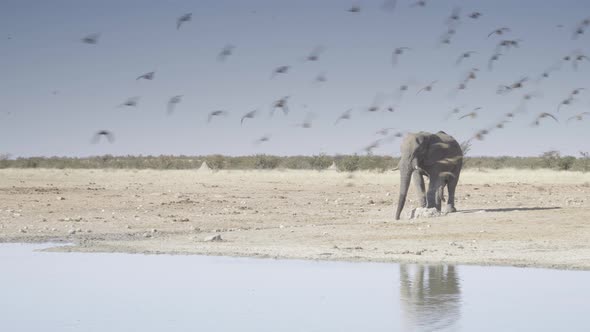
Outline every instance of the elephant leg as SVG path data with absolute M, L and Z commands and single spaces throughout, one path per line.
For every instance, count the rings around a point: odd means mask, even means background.
M 415 185 L 417 191 L 418 199 L 420 206 L 421 207 L 426 207 L 426 192 L 424 180 L 423 175 L 418 171 L 414 171 L 412 175 L 413 181 Z
M 451 177 L 448 182 L 448 198 L 446 207 L 446 211 L 450 213 L 452 212 L 456 212 L 458 210 L 456 210 L 454 202 L 455 198 L 455 190 L 458 183 L 459 178 L 457 173 L 457 177 Z
M 429 186 L 427 194 L 427 208 L 435 208 L 440 211 L 441 205 L 440 198 L 437 202 L 437 193 L 441 185 L 441 181 L 437 173 L 436 175 L 431 174 L 430 179 Z
M 445 201 L 444 194 L 444 189 L 446 184 L 444 181 L 439 187 L 439 188 L 437 191 L 435 199 L 436 200 L 436 204 L 437 206 L 441 206 L 441 202 L 443 202 Z

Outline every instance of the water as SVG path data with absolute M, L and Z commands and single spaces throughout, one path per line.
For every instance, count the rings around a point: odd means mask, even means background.
M 590 331 L 590 272 L 498 267 L 400 265 L 396 264 L 323 262 L 191 256 L 67 253 L 33 252 L 42 245 L 0 244 L 0 330 L 6 331 L 302 331 Z

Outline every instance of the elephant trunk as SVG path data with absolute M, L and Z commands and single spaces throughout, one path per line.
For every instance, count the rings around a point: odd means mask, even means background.
M 412 174 L 414 170 L 412 163 L 409 159 L 402 159 L 399 164 L 400 174 L 400 188 L 398 204 L 395 217 L 396 220 L 399 220 L 401 212 L 405 204 L 406 199 L 409 188 L 410 183 Z

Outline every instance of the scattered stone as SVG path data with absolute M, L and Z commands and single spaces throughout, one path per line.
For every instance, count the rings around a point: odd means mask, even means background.
M 217 235 L 212 235 L 205 238 L 204 241 L 207 242 L 219 242 L 223 241 L 223 240 L 220 234 L 215 234 Z
M 157 231 L 157 229 L 152 229 L 151 231 L 152 233 L 156 233 Z
M 76 230 L 74 229 L 70 229 L 68 232 L 69 235 L 72 235 L 76 234 Z
M 144 236 L 146 238 L 151 238 L 152 236 L 152 235 L 148 233 L 144 233 L 143 237 Z
M 58 200 L 62 201 L 65 200 L 65 197 L 58 196 L 57 199 Z
M 26 229 L 21 228 L 20 231 L 22 233 L 27 233 Z

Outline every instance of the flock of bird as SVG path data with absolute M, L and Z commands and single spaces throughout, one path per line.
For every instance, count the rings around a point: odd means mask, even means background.
M 539 75 L 521 78 L 498 86 L 496 93 L 502 95 L 521 93 L 530 82 L 539 82 L 549 79 L 553 73 L 569 65 L 573 70 L 577 70 L 587 62 L 590 62 L 590 57 L 578 49 L 567 53 Z M 510 56 L 511 49 L 520 48 L 524 41 L 518 38 L 505 38 L 513 33 L 509 26 L 500 26 L 489 32 L 484 38 L 495 44 L 495 48 L 487 60 L 487 70 L 491 72 L 499 61 Z M 444 22 L 445 30 L 439 39 L 441 45 L 452 43 L 462 20 L 480 20 L 485 14 L 475 11 L 463 14 L 460 8 L 455 7 Z M 515 111 L 507 113 L 498 121 L 485 128 L 477 130 L 470 139 L 482 140 L 495 130 L 501 129 L 516 117 L 526 112 L 526 104 L 532 99 L 539 96 L 538 92 L 523 93 L 520 104 Z M 535 114 L 530 126 L 540 126 L 545 119 L 559 122 L 557 114 L 562 112 L 577 101 L 579 96 L 584 93 L 585 88 L 574 88 L 556 107 L 554 113 L 544 112 Z M 382 101 L 390 97 L 400 98 L 416 85 L 415 82 L 408 81 L 395 89 L 391 96 L 379 92 L 370 106 L 366 107 L 365 112 L 397 112 L 396 107 L 389 105 L 384 106 Z M 483 107 L 456 106 L 446 115 L 445 120 L 467 121 L 478 117 Z M 375 133 L 379 138 L 367 145 L 363 150 L 369 153 L 382 144 L 391 142 L 403 136 L 404 132 L 396 131 L 392 128 L 383 128 Z M 478 79 L 481 73 L 480 68 L 471 68 L 457 84 L 453 93 L 468 89 L 471 82 Z M 284 96 L 269 103 L 268 116 L 273 116 L 278 109 L 285 115 L 289 115 L 289 104 L 290 96 Z M 403 64 L 404 57 L 413 52 L 412 48 L 405 46 L 397 46 L 391 52 L 391 66 L 395 67 Z M 579 39 L 590 27 L 590 17 L 574 23 L 571 39 Z M 224 62 L 234 55 L 235 45 L 227 44 L 217 53 L 217 61 Z M 304 61 L 313 62 L 321 61 L 325 48 L 318 45 L 305 56 Z M 289 75 L 292 65 L 282 65 L 270 69 L 269 79 L 274 79 L 282 75 Z M 240 125 L 245 125 L 249 121 L 265 113 L 261 109 L 244 112 L 240 117 Z M 433 79 L 428 84 L 416 87 L 416 95 L 428 94 L 437 88 L 438 79 Z M 177 105 L 183 101 L 183 95 L 170 96 L 166 109 L 167 114 L 173 114 Z M 216 118 L 229 116 L 230 112 L 222 109 L 209 111 L 206 121 L 211 124 Z M 456 58 L 455 65 L 459 66 L 479 53 L 468 49 Z M 192 21 L 192 12 L 178 16 L 175 29 L 179 30 Z M 91 140 L 96 143 L 102 136 L 110 142 L 114 142 L 114 134 L 108 130 L 99 130 Z M 94 33 L 81 38 L 82 42 L 91 45 L 98 45 L 102 36 L 98 33 Z M 343 121 L 350 120 L 353 116 L 353 109 L 347 109 L 334 120 L 333 125 L 337 126 Z M 303 122 L 295 125 L 302 128 L 312 128 L 314 115 L 309 112 Z M 381 9 L 390 11 L 395 10 L 399 5 L 397 0 L 385 0 Z M 137 107 L 140 98 L 135 96 L 129 98 L 118 106 L 122 107 Z M 136 80 L 156 80 L 156 71 L 150 71 L 136 77 Z M 568 117 L 566 122 L 584 120 L 590 112 L 582 112 Z M 357 15 L 365 9 L 357 3 L 345 10 L 351 15 Z M 429 1 L 421 0 L 409 3 L 411 7 L 423 7 L 428 6 Z M 256 140 L 255 145 L 270 140 L 270 135 L 265 135 Z M 318 83 L 327 81 L 325 73 L 321 73 L 315 79 Z

